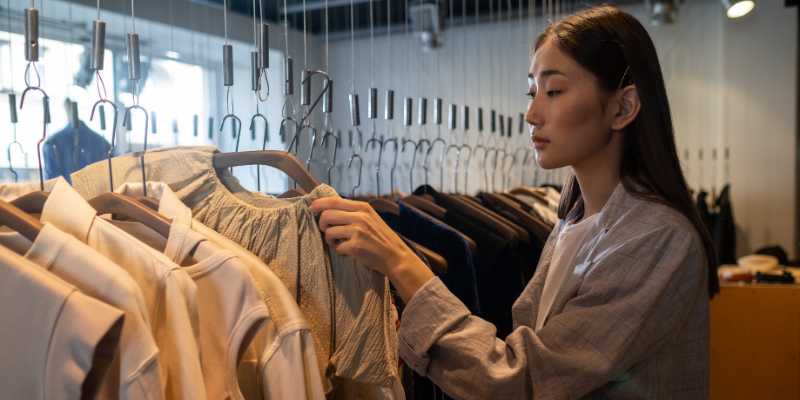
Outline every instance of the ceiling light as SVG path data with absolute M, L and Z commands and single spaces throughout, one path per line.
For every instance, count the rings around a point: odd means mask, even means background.
M 742 17 L 748 14 L 753 10 L 755 6 L 755 2 L 752 0 L 721 0 L 723 5 L 726 9 L 727 17 L 733 19 Z
M 177 52 L 170 50 L 168 51 L 166 51 L 165 55 L 166 57 L 174 60 L 178 60 L 180 58 L 180 54 Z

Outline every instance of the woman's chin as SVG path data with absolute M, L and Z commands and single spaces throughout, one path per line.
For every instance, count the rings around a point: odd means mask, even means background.
M 538 164 L 539 168 L 547 170 L 557 169 L 566 166 L 562 163 L 557 160 L 554 160 L 546 154 L 540 151 L 537 151 L 536 159 Z

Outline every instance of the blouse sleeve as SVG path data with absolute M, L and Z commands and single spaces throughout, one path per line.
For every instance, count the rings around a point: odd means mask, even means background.
M 536 333 L 530 326 L 519 326 L 503 340 L 496 337 L 496 329 L 492 324 L 475 316 L 436 278 L 431 279 L 412 297 L 404 311 L 399 332 L 399 353 L 412 369 L 429 377 L 447 393 L 459 399 L 555 399 L 580 398 L 612 381 L 622 378 L 629 369 L 680 328 L 698 301 L 707 301 L 704 255 L 697 237 L 682 229 L 664 227 L 641 235 L 611 248 L 588 267 L 580 287 L 560 313 L 551 316 L 544 327 Z

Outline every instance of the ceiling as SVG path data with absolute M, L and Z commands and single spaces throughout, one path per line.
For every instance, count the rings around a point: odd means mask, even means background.
M 391 23 L 393 29 L 403 29 L 407 14 L 406 10 L 420 4 L 438 5 L 440 21 L 448 21 L 453 14 L 456 18 L 454 24 L 460 24 L 465 10 L 467 23 L 474 23 L 477 17 L 482 22 L 489 21 L 493 14 L 495 19 L 516 19 L 520 17 L 520 5 L 522 17 L 527 16 L 529 6 L 535 3 L 537 14 L 541 14 L 545 0 L 454 0 L 451 5 L 447 0 L 430 1 L 426 0 L 371 0 L 374 18 L 373 22 L 376 33 L 385 32 L 387 23 Z M 323 34 L 326 1 L 328 5 L 328 29 L 331 34 L 349 32 L 351 28 L 350 12 L 352 3 L 355 23 L 354 30 L 359 31 L 368 30 L 370 26 L 370 0 L 304 0 L 309 31 L 315 34 Z M 303 30 L 303 0 L 285 0 L 289 25 L 299 30 Z M 269 1 L 263 0 L 264 16 L 269 21 L 283 20 L 283 2 L 279 0 Z M 252 16 L 253 0 L 228 0 L 229 6 L 235 13 Z M 559 0 L 563 12 L 601 2 L 582 0 Z M 193 0 L 197 2 L 223 7 L 223 0 Z M 620 5 L 629 4 L 641 4 L 645 0 L 618 0 L 613 3 Z M 391 15 L 391 22 L 388 17 L 387 12 Z M 512 11 L 509 16 L 509 7 Z

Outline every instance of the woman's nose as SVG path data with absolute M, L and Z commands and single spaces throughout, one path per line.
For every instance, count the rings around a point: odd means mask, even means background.
M 543 120 L 540 111 L 536 108 L 537 103 L 535 99 L 533 99 L 529 102 L 525 117 L 525 121 L 529 124 L 531 129 L 534 130 L 542 124 Z

